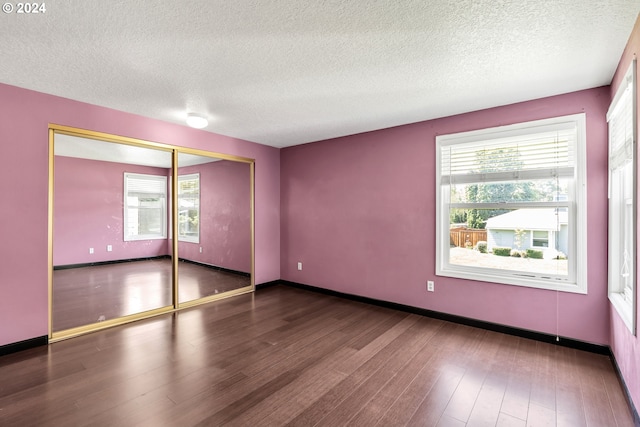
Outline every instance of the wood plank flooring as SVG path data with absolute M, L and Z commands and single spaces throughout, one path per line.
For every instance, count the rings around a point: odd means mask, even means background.
M 611 361 L 607 357 L 451 323 L 284 286 L 273 286 L 247 294 L 17 353 L 0 358 L 0 426 L 342 426 L 629 426 L 634 425 Z
M 172 261 L 168 259 L 154 259 L 57 270 L 53 271 L 53 331 L 56 332 L 93 323 L 139 313 L 172 305 Z M 232 273 L 187 262 L 179 262 L 179 301 L 186 302 L 252 285 L 250 277 Z

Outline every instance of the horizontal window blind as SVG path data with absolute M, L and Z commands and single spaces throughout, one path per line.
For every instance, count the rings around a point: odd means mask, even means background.
M 627 161 L 632 160 L 633 152 L 633 105 L 631 97 L 632 89 L 632 85 L 626 85 L 620 96 L 615 99 L 607 115 L 607 119 L 609 123 L 609 169 L 614 170 L 621 166 Z
M 125 178 L 126 190 L 128 194 L 136 193 L 141 194 L 146 194 L 163 195 L 166 193 L 167 183 L 167 178 L 162 176 L 144 175 L 139 174 L 125 173 Z
M 532 134 L 510 136 L 505 138 L 487 139 L 462 143 L 444 144 L 441 148 L 441 184 L 507 181 L 517 179 L 538 179 L 552 177 L 573 177 L 576 160 L 576 149 L 577 131 L 574 123 L 546 126 Z

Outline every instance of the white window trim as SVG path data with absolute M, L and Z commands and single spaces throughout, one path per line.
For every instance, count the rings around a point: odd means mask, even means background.
M 630 98 L 632 105 L 632 139 L 633 152 L 632 156 L 633 162 L 632 170 L 633 176 L 633 212 L 632 216 L 633 220 L 632 231 L 633 239 L 632 246 L 636 252 L 631 256 L 632 266 L 632 281 L 631 300 L 625 297 L 625 293 L 624 289 L 620 290 L 619 285 L 612 277 L 618 273 L 613 270 L 609 262 L 609 269 L 608 298 L 614 308 L 632 334 L 637 334 L 637 289 L 637 240 L 636 236 L 637 230 L 637 127 L 637 90 L 636 61 L 634 58 L 623 80 L 616 93 L 607 113 L 607 121 L 609 122 L 612 116 L 616 114 L 618 105 L 626 90 L 631 90 Z M 613 250 L 611 246 L 614 242 L 615 236 L 609 236 L 609 254 Z M 611 143 L 610 139 L 611 133 L 609 133 L 609 144 Z M 611 172 L 609 176 L 611 180 Z
M 552 242 L 552 232 L 548 230 L 531 230 L 531 245 L 530 243 L 531 248 L 533 248 L 545 250 L 550 248 L 550 246 L 549 246 Z M 545 232 L 547 235 L 547 246 L 538 246 L 534 244 L 535 240 L 540 240 L 540 238 L 535 238 L 534 236 L 535 232 L 541 232 L 539 231 Z
M 127 241 L 154 240 L 167 239 L 167 177 L 154 175 L 131 173 L 124 172 L 123 218 L 124 222 L 123 227 L 123 240 Z M 162 208 L 162 223 L 161 227 L 162 231 L 160 234 L 128 235 L 128 226 L 129 209 L 127 197 L 129 193 L 128 182 L 128 178 L 132 178 L 161 181 L 164 189 L 164 200 Z
M 199 220 L 198 227 L 198 234 L 196 237 L 188 236 L 183 236 L 178 233 L 178 241 L 182 242 L 195 243 L 200 243 L 200 233 L 201 229 Z M 197 179 L 199 188 L 198 198 L 200 199 L 201 195 L 200 184 L 201 183 L 200 178 L 200 173 L 193 173 L 195 174 L 181 175 L 178 176 L 178 183 L 182 180 L 188 180 Z M 199 217 L 201 217 L 200 205 L 199 203 L 198 212 Z M 180 194 L 178 194 L 178 201 L 180 198 Z
M 460 133 L 436 136 L 436 275 L 441 276 L 559 291 L 583 294 L 587 294 L 587 225 L 586 192 L 586 118 L 584 113 L 576 114 Z M 570 280 L 540 280 L 514 271 L 453 265 L 448 262 L 449 248 L 449 219 L 448 205 L 444 203 L 442 171 L 442 157 L 441 146 L 443 142 L 450 144 L 479 141 L 497 138 L 506 138 L 531 133 L 536 133 L 545 127 L 552 127 L 570 122 L 576 125 L 576 163 L 574 184 L 575 201 L 567 204 L 569 215 L 574 219 L 575 225 L 570 229 L 569 254 L 573 254 L 574 274 L 570 274 Z M 535 207 L 535 202 L 529 205 Z

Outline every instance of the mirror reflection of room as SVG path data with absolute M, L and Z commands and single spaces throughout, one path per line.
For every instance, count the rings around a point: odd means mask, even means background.
M 251 286 L 251 248 L 250 165 L 246 163 L 189 154 L 178 153 L 178 248 L 179 266 L 178 271 L 179 303 L 186 303 L 226 292 Z
M 64 135 L 55 135 L 54 177 L 52 315 L 52 331 L 57 332 L 156 310 L 173 308 L 173 254 L 171 206 L 172 152 L 137 146 L 100 141 Z M 177 215 L 178 252 L 181 260 L 178 271 L 180 302 L 193 302 L 203 298 L 251 286 L 250 164 L 200 156 L 181 154 L 178 176 Z
M 56 134 L 55 141 L 54 174 L 52 324 L 52 331 L 59 331 L 152 310 L 172 305 L 172 273 L 171 250 L 167 240 L 168 186 L 172 157 L 172 152 Z

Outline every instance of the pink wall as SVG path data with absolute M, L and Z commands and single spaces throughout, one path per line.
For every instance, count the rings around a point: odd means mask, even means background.
M 604 87 L 456 116 L 283 149 L 281 153 L 281 270 L 283 279 L 338 291 L 482 320 L 602 344 L 609 344 L 606 259 L 607 179 L 607 132 L 605 115 L 609 100 L 609 87 Z M 588 295 L 574 294 L 435 276 L 435 135 L 490 127 L 581 112 L 587 113 L 588 230 L 588 271 Z M 425 292 L 426 280 L 435 280 L 435 293 Z M 303 271 L 297 271 L 296 264 L 303 261 Z
M 632 335 L 615 309 L 610 306 L 611 340 L 610 345 L 624 379 L 637 409 L 640 409 L 640 340 L 638 336 L 640 325 L 636 324 L 637 336 Z M 622 80 L 634 57 L 640 53 L 640 16 L 639 16 L 619 64 L 612 83 L 610 96 L 612 100 Z M 637 90 L 637 105 L 640 107 L 640 90 Z M 637 123 L 640 123 L 640 109 L 639 107 Z M 637 284 L 636 289 L 636 300 L 639 300 Z M 637 311 L 636 319 L 640 319 L 640 310 Z M 639 264 L 640 266 L 640 251 L 637 252 Z M 640 304 L 636 307 L 640 309 Z M 636 73 L 640 72 L 637 68 Z
M 279 203 L 280 155 L 278 149 L 182 126 L 6 85 L 0 83 L 0 142 L 4 161 L 0 173 L 0 192 L 3 196 L 3 207 L 0 211 L 0 222 L 2 242 L 0 249 L 0 346 L 48 334 L 47 248 L 48 138 L 48 124 L 54 123 L 175 145 L 252 158 L 256 160 L 255 195 L 256 284 L 280 279 L 280 226 Z
M 123 241 L 123 193 L 125 172 L 170 176 L 170 171 L 166 169 L 56 156 L 55 167 L 54 210 L 54 266 L 170 255 L 171 246 L 166 239 L 135 241 Z M 229 161 L 218 161 L 190 167 L 180 168 L 179 174 L 201 173 L 201 233 L 200 244 L 179 242 L 179 257 L 244 272 L 251 272 L 250 198 L 250 181 L 249 164 Z M 106 245 L 112 245 L 112 252 L 107 252 Z M 94 248 L 94 254 L 89 253 L 89 247 Z
M 200 216 L 200 243 L 180 242 L 178 248 L 178 257 L 239 271 L 246 272 L 251 272 L 250 207 L 250 168 L 249 164 L 230 161 L 218 161 L 201 165 L 179 168 L 179 175 L 200 172 L 201 209 Z M 201 254 L 199 248 L 203 249 Z
M 54 211 L 54 243 L 53 260 L 55 266 L 168 255 L 167 239 L 160 239 L 136 241 L 124 241 L 123 220 L 124 172 L 168 176 L 168 169 L 56 156 L 55 164 Z M 106 245 L 111 245 L 113 250 L 108 253 Z M 89 248 L 94 248 L 94 254 L 89 254 Z

